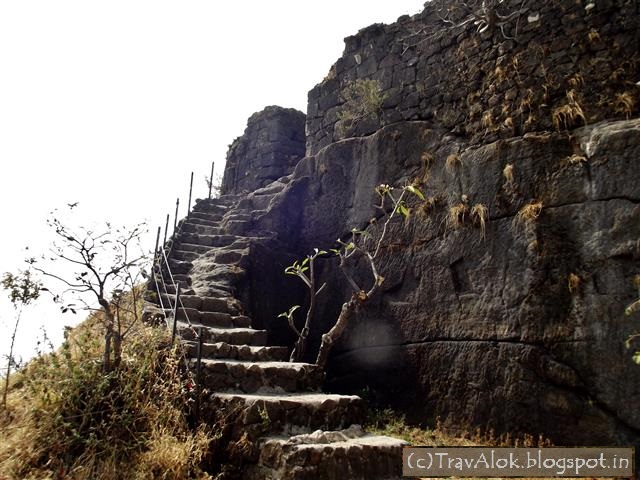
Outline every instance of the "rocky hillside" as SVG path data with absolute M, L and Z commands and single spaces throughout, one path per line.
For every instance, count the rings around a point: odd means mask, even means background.
M 478 3 L 434 0 L 419 15 L 402 17 L 393 25 L 373 25 L 346 39 L 345 51 L 322 82 L 310 91 L 307 116 L 272 106 L 251 117 L 246 133 L 231 146 L 223 186 L 225 193 L 246 193 L 241 207 L 254 206 L 251 229 L 277 233 L 268 243 L 252 242 L 245 274 L 236 288 L 258 328 L 267 328 L 271 344 L 292 344 L 291 334 L 277 314 L 305 300 L 304 291 L 283 277 L 283 268 L 315 247 L 329 248 L 354 227 L 377 231 L 374 187 L 382 183 L 397 185 L 413 180 L 420 181 L 429 202 L 414 210 L 407 221 L 394 221 L 379 268 L 385 279 L 381 295 L 361 309 L 331 358 L 326 386 L 333 391 L 352 394 L 365 388 L 377 399 L 403 409 L 412 421 L 429 422 L 439 418 L 449 426 L 544 436 L 559 444 L 603 444 L 636 441 L 640 438 L 640 370 L 623 344 L 629 335 L 640 330 L 640 316 L 623 317 L 624 307 L 638 297 L 633 277 L 640 273 L 640 120 L 638 116 L 640 97 L 640 8 L 636 2 L 606 0 L 504 1 L 483 9 Z M 330 328 L 350 290 L 332 259 L 319 262 L 319 276 L 329 287 L 319 300 L 310 356 L 316 352 L 321 334 Z M 306 150 L 301 149 L 303 121 L 306 132 Z M 369 275 L 364 264 L 360 276 Z

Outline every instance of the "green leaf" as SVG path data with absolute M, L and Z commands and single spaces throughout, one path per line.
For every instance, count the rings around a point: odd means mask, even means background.
M 405 218 L 409 216 L 410 213 L 409 210 L 404 202 L 401 202 L 397 205 L 396 210 L 396 211 L 404 216 Z
M 417 196 L 422 200 L 425 200 L 425 198 L 423 194 L 419 189 L 412 185 L 410 185 L 406 187 L 407 190 Z
M 633 360 L 636 364 L 640 364 L 640 352 L 636 352 L 633 356 Z

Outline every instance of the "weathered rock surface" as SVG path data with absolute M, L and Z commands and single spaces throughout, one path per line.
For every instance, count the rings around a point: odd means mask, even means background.
M 290 173 L 292 169 L 305 154 L 305 114 L 294 109 L 287 109 L 276 106 L 269 106 L 249 118 L 247 127 L 243 136 L 236 139 L 229 148 L 222 186 L 222 191 L 226 194 L 234 194 L 250 192 L 267 185 L 277 179 Z
M 528 2 L 518 21 L 480 34 L 468 17 L 452 18 L 457 27 L 446 27 L 430 3 L 422 14 L 401 18 L 395 25 L 374 25 L 347 39 L 345 52 L 324 81 L 310 92 L 307 122 L 307 154 L 288 177 L 279 180 L 274 198 L 256 205 L 252 228 L 275 232 L 277 238 L 252 246 L 242 296 L 257 325 L 268 329 L 271 343 L 291 343 L 285 327 L 274 318 L 286 308 L 263 299 L 276 295 L 283 268 L 315 247 L 328 248 L 356 226 L 377 234 L 374 186 L 383 183 L 395 185 L 418 179 L 431 202 L 429 208 L 415 208 L 408 221 L 394 221 L 378 267 L 385 279 L 384 293 L 361 310 L 333 355 L 327 385 L 336 391 L 353 393 L 367 386 L 378 398 L 405 410 L 412 421 L 432 421 L 439 417 L 449 426 L 501 433 L 543 435 L 560 444 L 623 443 L 640 439 L 640 371 L 623 345 L 629 334 L 640 331 L 640 318 L 623 316 L 624 308 L 638 296 L 632 279 L 640 272 L 640 122 L 638 112 L 639 9 L 637 2 L 535 2 Z M 343 89 L 357 78 L 378 80 L 384 100 L 381 111 L 349 129 L 338 128 Z M 320 279 L 331 285 L 320 299 L 309 352 L 314 355 L 321 334 L 329 329 L 350 291 L 331 259 L 318 264 Z M 461 225 L 455 227 L 446 221 L 451 208 L 462 203 L 467 209 Z M 540 203 L 539 217 L 526 219 L 518 214 L 528 205 Z M 504 1 L 500 12 L 517 12 L 522 2 Z M 487 208 L 487 218 L 470 215 L 476 204 Z M 369 273 L 363 264 L 355 276 L 365 282 Z M 304 289 L 290 304 L 304 304 Z
M 640 370 L 623 344 L 629 335 L 640 331 L 640 316 L 623 317 L 624 308 L 638 296 L 632 279 L 640 273 L 640 124 L 638 117 L 640 21 L 637 2 L 606 0 L 590 2 L 501 1 L 500 13 L 517 12 L 507 24 L 479 32 L 466 6 L 450 1 L 456 8 L 437 11 L 438 1 L 427 3 L 424 12 L 391 25 L 374 25 L 347 39 L 345 51 L 326 79 L 309 93 L 305 157 L 302 114 L 272 107 L 250 119 L 246 132 L 230 148 L 221 199 L 197 204 L 171 254 L 176 278 L 189 298 L 194 322 L 206 329 L 211 387 L 228 390 L 211 396 L 211 406 L 232 405 L 245 410 L 231 437 L 236 440 L 246 434 L 264 448 L 247 453 L 254 478 L 340 478 L 334 467 L 354 478 L 371 478 L 350 463 L 360 449 L 335 441 L 331 447 L 291 440 L 292 435 L 344 429 L 361 414 L 359 401 L 350 395 L 366 387 L 379 401 L 396 406 L 417 422 L 443 421 L 447 426 L 499 433 L 543 435 L 557 444 L 620 444 L 640 441 Z M 316 247 L 329 248 L 355 227 L 380 235 L 374 187 L 382 183 L 397 185 L 416 180 L 429 199 L 428 207 L 411 200 L 412 216 L 392 222 L 378 267 L 385 280 L 381 294 L 361 309 L 333 353 L 325 386 L 343 396 L 319 398 L 296 390 L 317 388 L 318 379 L 309 367 L 282 368 L 283 351 L 273 345 L 292 345 L 292 336 L 279 313 L 306 301 L 306 290 L 283 274 L 284 268 Z M 310 361 L 350 291 L 334 260 L 320 259 L 317 268 L 320 281 L 329 283 L 319 302 L 308 351 Z M 346 106 L 342 92 L 357 79 L 378 81 L 381 107 L 346 129 L 341 114 Z M 380 478 L 394 476 L 388 460 L 374 467 Z M 392 441 L 379 458 L 395 458 L 401 445 Z M 366 283 L 370 274 L 365 265 L 356 265 L 356 280 Z M 179 324 L 184 340 L 193 340 L 193 326 Z M 454 206 L 463 209 L 457 225 L 447 220 Z M 476 206 L 486 207 L 486 216 L 471 213 Z

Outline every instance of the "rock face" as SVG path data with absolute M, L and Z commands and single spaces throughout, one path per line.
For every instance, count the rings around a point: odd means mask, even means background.
M 262 187 L 285 175 L 289 174 L 297 163 L 305 155 L 305 114 L 294 109 L 287 109 L 276 106 L 269 106 L 249 118 L 247 127 L 243 136 L 236 139 L 229 148 L 222 185 L 222 192 L 226 194 L 234 194 L 250 192 Z
M 190 284 L 199 297 L 216 298 L 234 297 L 252 319 L 253 327 L 267 330 L 269 345 L 292 345 L 292 336 L 278 314 L 294 304 L 306 303 L 305 290 L 282 275 L 286 265 L 317 248 L 330 248 L 354 227 L 380 236 L 375 185 L 417 182 L 430 201 L 421 205 L 413 198 L 410 218 L 392 222 L 377 268 L 385 278 L 381 294 L 361 308 L 333 353 L 325 386 L 335 392 L 353 394 L 366 387 L 376 399 L 404 410 L 411 421 L 431 422 L 438 418 L 448 426 L 516 435 L 543 435 L 557 444 L 604 444 L 640 441 L 640 370 L 623 344 L 629 335 L 640 331 L 640 316 L 623 317 L 624 307 L 638 297 L 634 277 L 640 273 L 640 86 L 640 19 L 638 3 L 608 0 L 499 2 L 498 17 L 462 2 L 433 0 L 422 13 L 390 25 L 374 25 L 347 39 L 345 51 L 324 81 L 309 92 L 305 154 L 304 114 L 271 106 L 250 118 L 246 133 L 230 147 L 223 185 L 225 194 L 251 192 L 234 198 L 219 224 L 186 226 L 180 255 L 190 260 Z M 329 285 L 318 301 L 309 349 L 310 361 L 351 291 L 333 259 L 320 259 L 317 268 L 319 280 Z M 269 450 L 295 463 L 301 448 L 284 439 L 269 439 Z M 356 264 L 355 278 L 366 283 L 370 276 L 365 264 Z M 279 472 L 283 465 L 264 457 L 264 467 Z M 243 337 L 243 344 L 264 345 L 264 335 L 251 343 Z M 204 252 L 233 242 L 228 251 Z M 241 269 L 228 265 L 242 259 Z
M 640 19 L 638 2 L 604 1 L 521 2 L 505 0 L 498 11 L 510 19 L 480 31 L 474 22 L 483 16 L 460 2 L 431 1 L 422 13 L 390 25 L 374 25 L 346 39 L 345 51 L 324 81 L 308 93 L 306 156 L 278 185 L 285 187 L 254 215 L 253 229 L 275 231 L 277 243 L 253 252 L 243 295 L 256 323 L 270 331 L 270 342 L 290 345 L 292 339 L 276 317 L 283 309 L 263 297 L 281 283 L 285 259 L 304 256 L 314 247 L 329 248 L 355 226 L 379 235 L 379 226 L 368 222 L 376 216 L 374 186 L 418 180 L 430 201 L 428 206 L 409 205 L 415 209 L 407 221 L 394 221 L 378 266 L 385 279 L 382 294 L 362 308 L 333 354 L 327 387 L 346 394 L 367 388 L 382 401 L 404 409 L 410 419 L 426 423 L 439 417 L 448 426 L 516 434 L 542 434 L 558 444 L 603 444 L 636 441 L 640 438 L 640 371 L 623 345 L 628 335 L 640 331 L 640 317 L 623 317 L 624 308 L 638 296 L 633 277 L 640 273 L 640 124 L 638 120 Z M 309 351 L 314 354 L 321 334 L 330 328 L 350 290 L 332 259 L 320 261 L 319 278 L 330 286 L 320 299 Z M 239 183 L 253 155 L 238 153 L 259 150 L 250 123 L 246 134 L 230 149 L 227 189 L 234 191 L 267 183 Z M 373 93 L 353 118 L 354 101 L 344 92 L 359 81 Z M 446 221 L 456 206 L 462 208 L 460 223 Z M 355 275 L 365 282 L 370 273 L 360 264 Z M 295 294 L 292 303 L 305 303 L 304 289 Z M 473 207 L 480 205 L 488 209 L 482 219 Z

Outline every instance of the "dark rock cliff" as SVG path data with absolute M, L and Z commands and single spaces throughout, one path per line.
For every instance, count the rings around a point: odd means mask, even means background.
M 287 109 L 277 106 L 270 106 L 252 115 L 249 119 L 244 135 L 235 139 L 228 149 L 225 170 L 221 186 L 223 193 L 228 194 L 246 193 L 265 186 L 289 172 L 305 154 L 305 115 L 301 112 L 294 109 Z
M 284 163 L 277 195 L 256 216 L 253 229 L 277 232 L 278 240 L 254 262 L 245 294 L 255 320 L 271 328 L 273 343 L 292 341 L 275 318 L 279 311 L 256 299 L 282 283 L 283 259 L 304 255 L 314 247 L 328 248 L 354 226 L 377 233 L 374 186 L 418 180 L 430 201 L 428 207 L 416 205 L 408 221 L 394 221 L 379 267 L 384 278 L 383 293 L 361 309 L 330 361 L 327 388 L 339 391 L 369 390 L 379 400 L 403 409 L 412 421 L 428 422 L 439 418 L 450 426 L 516 434 L 542 434 L 559 444 L 601 444 L 637 441 L 640 437 L 640 370 L 623 344 L 629 335 L 640 330 L 640 317 L 623 317 L 624 308 L 638 296 L 633 279 L 640 271 L 640 124 L 638 117 L 640 20 L 637 2 L 596 1 L 500 2 L 501 13 L 515 13 L 506 24 L 479 32 L 472 13 L 453 1 L 445 11 L 428 2 L 424 12 L 391 25 L 374 25 L 347 39 L 345 52 L 324 81 L 310 92 L 307 116 L 306 158 Z M 335 260 L 322 260 L 319 274 L 330 286 L 321 298 L 312 335 L 312 351 L 335 319 L 350 290 L 337 271 Z M 380 105 L 347 124 L 345 90 L 358 79 L 378 81 Z M 247 165 L 258 170 L 260 143 L 247 133 L 230 148 L 227 178 L 237 178 Z M 267 184 L 266 176 L 243 183 L 226 183 L 228 191 L 252 190 Z M 454 206 L 464 206 L 458 223 L 446 221 Z M 484 222 L 470 212 L 476 204 L 488 208 Z M 357 275 L 368 278 L 364 264 Z

